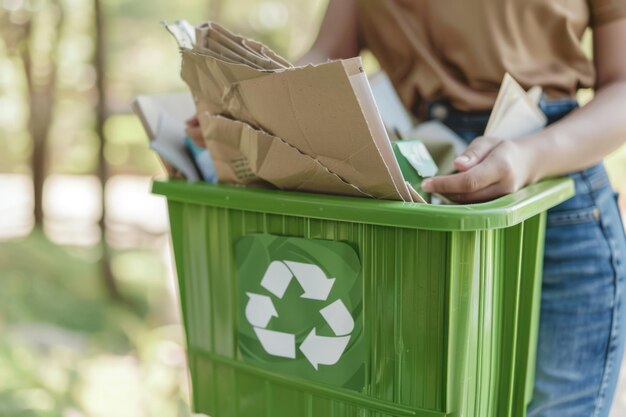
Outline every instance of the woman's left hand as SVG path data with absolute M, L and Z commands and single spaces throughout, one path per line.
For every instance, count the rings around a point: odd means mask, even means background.
M 192 117 L 186 121 L 186 126 L 185 131 L 186 135 L 190 137 L 194 142 L 198 146 L 203 148 L 206 147 L 202 134 L 201 128 L 197 117 Z
M 487 201 L 516 191 L 527 184 L 536 180 L 533 175 L 531 151 L 528 146 L 524 146 L 523 138 L 519 140 L 506 140 L 490 137 L 479 137 L 472 142 L 463 154 L 456 159 L 454 164 L 459 173 L 445 176 L 433 177 L 422 182 L 421 186 L 426 192 L 442 194 L 453 201 L 461 203 L 471 203 Z

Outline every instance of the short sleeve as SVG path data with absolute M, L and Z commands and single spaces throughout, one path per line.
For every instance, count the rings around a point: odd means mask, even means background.
M 626 0 L 587 0 L 589 1 L 591 16 L 591 26 L 597 26 L 616 20 L 626 18 Z

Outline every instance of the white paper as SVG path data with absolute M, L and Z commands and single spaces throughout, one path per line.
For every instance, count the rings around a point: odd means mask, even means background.
M 156 151 L 161 157 L 184 175 L 189 181 L 199 181 L 198 173 L 186 147 L 184 140 L 186 136 L 185 131 L 185 121 L 195 115 L 195 106 L 190 93 L 138 96 L 133 103 L 133 110 L 139 117 L 151 141 L 150 147 Z
M 161 22 L 170 33 L 175 39 L 180 48 L 193 49 L 196 42 L 195 35 L 195 28 L 188 22 L 184 20 L 177 20 L 173 24 L 169 24 L 165 21 Z
M 394 87 L 387 75 L 383 72 L 379 72 L 370 77 L 371 89 L 381 115 L 384 124 L 390 132 L 398 132 L 404 137 L 412 130 L 415 123 L 411 115 L 407 110 L 398 96 Z
M 414 137 L 427 142 L 436 141 L 450 143 L 453 147 L 457 155 L 459 155 L 468 147 L 465 141 L 451 129 L 441 122 L 437 120 L 433 120 L 419 124 L 414 130 L 410 132 L 409 139 Z

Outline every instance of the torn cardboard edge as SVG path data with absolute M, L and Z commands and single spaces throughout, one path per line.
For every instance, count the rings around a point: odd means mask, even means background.
M 269 132 L 319 163 L 330 172 L 365 195 L 386 199 L 399 199 L 405 201 L 425 201 L 414 196 L 418 193 L 406 184 L 392 150 L 390 141 L 382 121 L 359 57 L 350 60 L 329 62 L 314 66 L 294 67 L 261 43 L 233 34 L 216 23 L 210 22 L 196 27 L 194 48 L 189 48 L 189 38 L 185 25 L 182 34 L 168 28 L 179 44 L 183 58 L 183 77 L 193 92 L 198 108 L 202 107 L 214 114 L 224 114 Z M 248 111 L 249 103 L 238 99 L 245 95 L 243 85 L 263 84 L 259 79 L 279 74 L 287 81 L 290 71 L 296 72 L 306 70 L 319 73 L 324 67 L 338 63 L 342 66 L 344 77 L 348 80 L 350 88 L 345 90 L 347 97 L 352 97 L 353 103 L 345 106 L 358 108 L 360 127 L 342 130 L 345 134 L 342 140 L 329 136 L 329 142 L 335 145 L 340 142 L 355 143 L 352 154 L 328 152 L 328 154 L 313 152 L 311 146 L 304 150 L 289 138 L 289 134 L 283 135 L 263 122 L 272 118 L 258 118 L 258 111 Z M 305 116 L 314 115 L 315 111 L 301 113 L 294 104 L 290 114 L 301 121 Z M 290 99 L 293 104 L 293 91 L 298 89 L 282 88 L 284 99 Z M 322 158 L 338 167 L 348 164 L 343 173 L 321 162 Z M 367 187 L 374 187 L 376 195 L 361 187 L 359 178 L 367 181 Z M 387 192 L 380 188 L 385 178 L 389 179 L 390 188 Z M 354 141 L 360 137 L 371 137 L 371 143 Z M 302 139 L 308 137 L 300 125 L 294 132 L 300 131 Z M 257 103 L 257 110 L 267 107 L 267 103 Z M 301 79 L 296 81 L 296 85 L 307 84 Z M 311 134 L 310 137 L 325 137 L 325 135 Z M 325 105 L 338 106 L 327 101 Z M 378 169 L 369 169 L 379 163 Z M 369 166 L 364 170 L 365 159 Z M 338 110 L 335 115 L 344 113 Z M 207 73 L 206 65 L 211 67 Z M 332 76 L 328 80 L 332 85 Z
M 271 95 L 284 97 L 293 104 L 293 99 L 288 92 L 291 87 L 286 87 L 286 83 L 301 86 L 306 84 L 302 77 L 320 77 L 325 70 L 332 81 L 332 71 L 337 76 L 337 66 L 341 66 L 343 75 L 348 82 L 345 86 L 345 99 L 353 97 L 355 109 L 358 108 L 362 125 L 361 129 L 368 129 L 357 135 L 355 128 L 347 129 L 345 137 L 354 136 L 373 137 L 369 121 L 364 119 L 363 107 L 356 97 L 348 76 L 362 74 L 361 62 L 358 57 L 351 60 L 330 62 L 314 66 L 295 67 L 273 72 L 262 72 L 241 64 L 231 64 L 212 57 L 208 57 L 195 51 L 183 51 L 183 77 L 190 85 L 196 96 L 197 102 L 204 101 L 204 106 L 213 114 L 226 113 L 229 117 L 241 120 L 264 130 L 289 142 L 304 153 L 315 156 L 322 161 L 323 153 L 315 155 L 310 144 L 305 142 L 307 136 L 302 134 L 302 125 L 293 125 L 294 120 L 307 120 L 293 105 L 280 114 L 293 116 L 276 120 L 275 115 L 267 114 L 267 97 Z M 413 201 L 402 178 L 399 174 L 397 181 L 389 183 L 394 187 L 394 193 L 398 193 L 398 188 L 406 190 L 402 200 Z M 285 122 L 291 121 L 299 140 L 295 142 L 285 139 L 290 134 L 285 129 Z M 370 195 L 374 195 L 329 165 L 325 165 L 344 179 Z M 332 156 L 326 160 L 335 160 L 344 165 L 350 160 L 349 153 L 342 157 Z M 381 159 L 382 167 L 386 172 L 383 177 L 390 177 L 389 166 Z M 380 155 L 381 150 L 373 140 L 369 145 Z M 392 193 L 379 194 L 377 198 L 394 198 Z M 273 120 L 273 126 L 264 124 L 262 120 Z M 351 152 L 359 152 L 360 146 L 352 147 Z M 317 110 L 313 110 L 308 114 L 316 114 Z M 395 157 L 390 162 L 397 164 Z M 318 94 L 310 89 L 312 95 Z M 335 112 L 335 116 L 344 112 Z M 326 137 L 322 134 L 314 137 Z M 370 157 L 368 165 L 373 163 Z M 333 147 L 340 142 L 335 141 Z M 328 155 L 336 155 L 335 151 Z M 281 129 L 286 135 L 280 134 Z M 278 89 L 283 93 L 277 94 Z M 251 104 L 253 109 L 249 112 Z M 334 65 L 335 69 L 329 68 Z
M 211 115 L 205 112 L 199 118 L 207 146 L 214 156 L 216 164 L 222 171 L 218 171 L 218 177 L 236 184 L 247 185 L 249 179 L 258 178 L 271 184 L 278 188 L 320 193 L 328 193 L 364 197 L 373 197 L 352 184 L 350 184 L 324 166 L 320 161 L 305 154 L 280 138 L 240 121 L 231 119 L 218 115 Z M 282 167 L 268 166 L 264 163 L 272 153 L 282 158 L 289 158 L 298 164 L 298 171 L 304 166 L 309 166 L 309 170 L 302 181 L 294 180 L 294 176 L 281 177 L 280 171 Z M 255 177 L 242 178 L 238 172 L 249 170 Z M 229 159 L 221 158 L 225 154 L 229 154 Z M 229 147 L 231 152 L 221 147 Z M 328 188 L 329 182 L 332 188 Z

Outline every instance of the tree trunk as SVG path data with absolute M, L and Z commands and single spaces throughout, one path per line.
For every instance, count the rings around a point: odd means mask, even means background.
M 101 216 L 99 223 L 102 238 L 101 239 L 102 250 L 101 267 L 102 278 L 106 289 L 112 299 L 116 301 L 124 301 L 120 293 L 114 276 L 111 269 L 111 253 L 106 241 L 107 228 L 106 221 L 106 204 L 105 187 L 108 176 L 107 164 L 104 155 L 105 138 L 104 135 L 104 126 L 107 114 L 106 82 L 105 78 L 106 58 L 105 27 L 100 0 L 94 0 L 95 36 L 95 43 L 94 66 L 96 74 L 97 103 L 96 106 L 96 130 L 99 140 L 98 163 L 97 171 L 101 186 L 102 199 Z
M 32 21 L 27 22 L 25 29 L 25 41 L 20 53 L 27 85 L 30 110 L 28 121 L 28 130 L 32 140 L 33 147 L 31 159 L 31 167 L 33 179 L 34 196 L 34 218 L 36 226 L 42 226 L 44 217 L 43 208 L 43 187 L 47 172 L 47 147 L 48 137 L 52 121 L 52 112 L 54 105 L 56 77 L 56 54 L 63 18 L 61 13 L 56 23 L 54 45 L 47 54 L 40 53 L 37 57 L 38 66 L 49 68 L 49 75 L 43 80 L 39 79 L 35 82 L 33 71 L 33 60 L 31 55 L 33 38 Z

